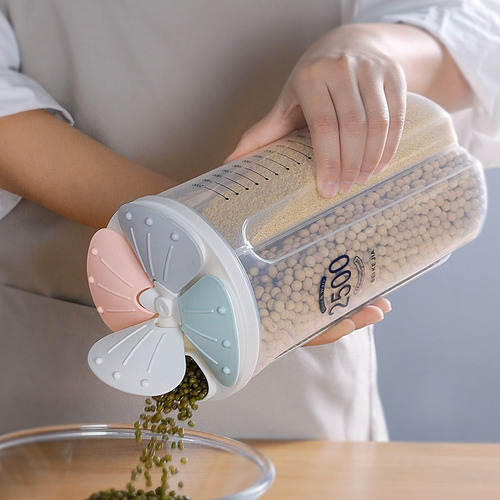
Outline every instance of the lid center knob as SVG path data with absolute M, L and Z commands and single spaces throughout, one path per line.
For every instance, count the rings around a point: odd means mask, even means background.
M 156 298 L 155 303 L 155 308 L 158 313 L 161 317 L 168 318 L 172 316 L 173 309 L 173 305 L 172 300 L 166 297 L 161 296 Z

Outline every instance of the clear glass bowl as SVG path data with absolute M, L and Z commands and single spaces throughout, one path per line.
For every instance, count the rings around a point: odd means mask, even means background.
M 42 500 L 84 500 L 93 493 L 111 488 L 124 489 L 129 481 L 131 472 L 139 463 L 139 455 L 152 434 L 144 430 L 142 443 L 136 443 L 133 426 L 119 425 L 91 425 L 84 426 L 45 427 L 0 436 L 0 497 L 5 499 Z M 268 458 L 255 448 L 234 440 L 215 435 L 192 430 L 185 430 L 184 450 L 170 449 L 170 444 L 166 444 L 179 471 L 169 482 L 171 488 L 194 500 L 213 499 L 238 500 L 257 499 L 272 485 L 275 473 L 273 465 Z M 145 488 L 144 481 L 137 479 L 136 488 Z M 181 464 L 180 457 L 186 457 L 189 463 Z M 184 486 L 177 487 L 181 480 Z M 170 438 L 169 443 L 178 438 Z

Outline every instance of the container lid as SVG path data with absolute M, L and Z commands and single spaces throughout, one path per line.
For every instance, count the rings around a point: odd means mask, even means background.
M 188 208 L 174 201 L 158 197 L 147 197 L 120 207 L 108 227 L 97 232 L 91 242 L 87 263 L 89 287 L 102 319 L 114 332 L 97 342 L 89 351 L 88 360 L 90 368 L 104 382 L 122 391 L 138 395 L 151 396 L 167 393 L 181 382 L 186 370 L 185 355 L 193 357 L 205 374 L 209 383 L 209 397 L 222 397 L 239 389 L 248 382 L 256 366 L 260 344 L 257 308 L 247 275 L 233 251 L 208 223 Z

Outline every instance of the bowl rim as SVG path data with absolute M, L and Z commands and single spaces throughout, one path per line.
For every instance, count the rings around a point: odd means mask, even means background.
M 116 439 L 135 439 L 135 427 L 130 424 L 115 423 L 111 424 L 75 424 L 37 427 L 0 435 L 0 452 L 7 449 L 28 444 L 67 439 L 90 439 L 106 436 Z M 258 481 L 245 489 L 233 494 L 213 500 L 248 500 L 258 498 L 270 488 L 275 478 L 275 467 L 271 460 L 263 453 L 255 447 L 237 440 L 219 435 L 191 429 L 185 429 L 185 435 L 182 439 L 178 436 L 169 436 L 169 440 L 181 440 L 185 442 L 196 442 L 217 449 L 238 454 L 258 467 L 262 474 Z M 142 430 L 143 439 L 156 434 L 148 430 Z

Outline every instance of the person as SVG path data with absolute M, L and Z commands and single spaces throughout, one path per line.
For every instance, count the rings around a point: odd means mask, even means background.
M 0 310 L 1 324 L 0 433 L 33 426 L 72 423 L 135 421 L 144 399 L 117 392 L 101 383 L 89 370 L 86 359 L 90 346 L 109 332 L 94 309 L 86 281 L 85 266 L 88 243 L 96 228 L 103 227 L 120 205 L 143 195 L 157 193 L 307 125 L 310 129 L 317 161 L 316 176 L 320 193 L 327 198 L 382 170 L 396 150 L 404 121 L 406 90 L 423 94 L 454 113 L 462 144 L 488 165 L 495 161 L 500 135 L 498 116 L 500 97 L 498 86 L 499 12 L 493 0 L 481 0 L 469 5 L 456 0 L 387 2 L 382 0 L 336 1 L 316 0 L 239 3 L 222 0 L 184 2 L 89 0 L 85 2 L 0 0 L 0 215 Z M 376 382 L 376 364 L 372 327 L 391 307 L 385 298 L 342 322 L 311 343 L 282 357 L 253 379 L 243 390 L 226 400 L 201 404 L 196 420 L 200 429 L 240 438 L 318 438 L 347 440 L 388 439 Z

